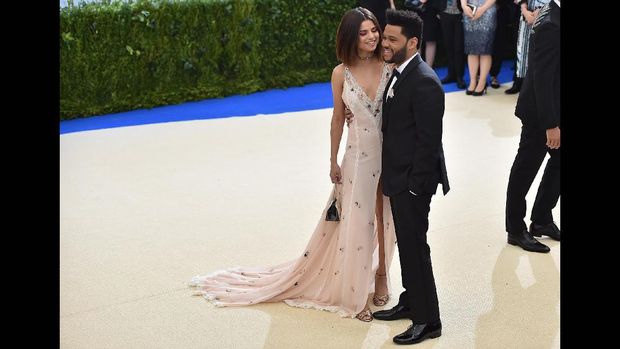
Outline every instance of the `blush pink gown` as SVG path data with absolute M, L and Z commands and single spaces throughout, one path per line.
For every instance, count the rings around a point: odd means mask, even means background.
M 348 130 L 345 152 L 341 165 L 343 177 L 343 183 L 335 186 L 315 229 L 306 247 L 296 259 L 275 266 L 226 269 L 203 276 L 195 276 L 189 284 L 197 289 L 196 294 L 201 295 L 218 306 L 242 306 L 266 302 L 283 302 L 296 307 L 320 309 L 338 313 L 341 317 L 353 317 L 365 308 L 370 293 L 374 293 L 374 282 L 379 259 L 375 213 L 377 186 L 381 172 L 381 152 L 382 144 L 381 121 L 382 96 L 391 72 L 388 65 L 384 64 L 381 78 L 374 100 L 370 99 L 356 82 L 350 71 L 346 67 L 342 98 L 355 116 Z M 396 241 L 389 199 L 382 195 L 385 254 L 385 264 L 388 271 L 388 287 L 390 290 L 389 269 L 394 252 Z M 326 213 L 335 192 L 339 201 L 340 222 L 325 221 Z

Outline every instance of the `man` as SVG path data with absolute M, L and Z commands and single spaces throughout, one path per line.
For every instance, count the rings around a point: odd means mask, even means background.
M 549 247 L 541 243 L 531 236 L 546 235 L 555 240 L 560 241 L 560 231 L 553 221 L 552 210 L 556 205 L 560 195 L 560 0 L 553 0 L 541 9 L 533 26 L 530 41 L 529 65 L 514 114 L 522 120 L 522 129 L 518 151 L 511 169 L 507 190 L 506 213 L 506 228 L 509 244 L 516 245 L 528 251 L 545 253 L 550 251 Z M 526 212 L 526 195 L 547 153 L 550 154 L 537 194 L 532 210 L 530 230 L 528 231 L 524 220 Z
M 532 30 L 532 26 L 535 21 L 539 11 L 542 7 L 550 2 L 550 0 L 513 0 L 519 5 L 520 13 L 516 54 L 515 71 L 513 77 L 514 81 L 512 87 L 504 91 L 505 94 L 515 94 L 520 92 L 524 78 L 527 72 L 528 62 L 530 37 Z
M 394 337 L 394 342 L 401 344 L 414 344 L 429 338 L 440 337 L 442 328 L 440 318 L 437 295 L 430 257 L 430 249 L 427 243 L 428 217 L 432 195 L 436 192 L 438 183 L 442 183 L 444 195 L 448 192 L 449 188 L 442 146 L 442 121 L 444 110 L 444 91 L 437 75 L 421 58 L 418 52 L 422 30 L 422 20 L 415 12 L 401 10 L 387 10 L 383 44 L 383 56 L 386 61 L 397 65 L 384 93 L 382 129 L 383 133 L 382 158 L 382 171 L 383 191 L 390 199 L 395 226 L 401 266 L 402 282 L 405 290 L 400 296 L 398 304 L 390 310 L 379 311 L 373 314 L 377 320 L 411 319 L 413 323 L 406 331 Z

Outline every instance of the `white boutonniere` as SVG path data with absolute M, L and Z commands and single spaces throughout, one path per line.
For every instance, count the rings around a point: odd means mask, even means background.
M 389 98 L 393 98 L 394 96 L 394 91 L 393 87 L 389 89 L 387 95 L 388 100 Z

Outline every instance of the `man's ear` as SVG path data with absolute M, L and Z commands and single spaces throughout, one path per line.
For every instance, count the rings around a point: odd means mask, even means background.
M 407 48 L 408 50 L 417 49 L 418 43 L 418 38 L 416 37 L 411 37 L 407 42 Z

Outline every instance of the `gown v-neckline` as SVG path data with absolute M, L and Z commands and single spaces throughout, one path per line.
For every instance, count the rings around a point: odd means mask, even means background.
M 373 104 L 375 104 L 379 95 L 379 90 L 381 87 L 384 77 L 384 73 L 387 63 L 384 62 L 383 65 L 379 81 L 375 90 L 375 96 L 372 100 L 362 86 L 357 82 L 357 80 L 352 72 L 348 66 L 344 68 L 348 71 L 352 81 L 361 91 L 364 97 Z

